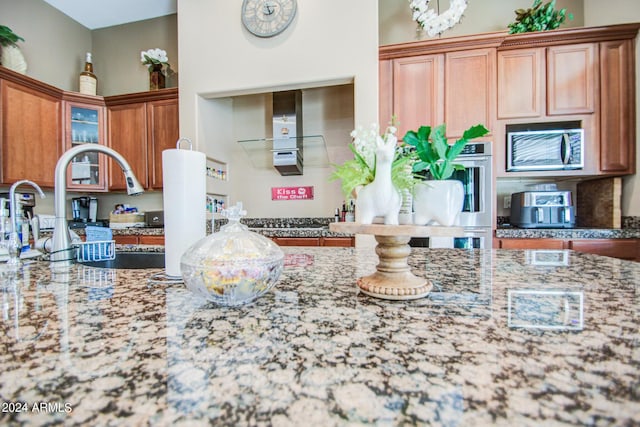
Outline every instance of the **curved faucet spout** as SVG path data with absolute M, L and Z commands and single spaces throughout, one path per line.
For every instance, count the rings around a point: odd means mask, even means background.
M 54 197 L 55 219 L 54 231 L 52 240 L 51 267 L 57 270 L 67 268 L 72 264 L 73 257 L 71 251 L 71 242 L 67 220 L 66 194 L 67 178 L 67 169 L 73 158 L 80 154 L 90 152 L 96 152 L 105 154 L 111 157 L 118 162 L 125 175 L 127 186 L 127 191 L 129 195 L 137 195 L 143 193 L 143 188 L 133 173 L 130 166 L 121 154 L 110 148 L 99 144 L 83 144 L 74 147 L 66 151 L 59 159 L 56 165 L 55 172 L 55 184 Z
M 29 184 L 39 192 L 41 198 L 45 198 L 45 195 L 39 185 L 32 181 L 28 180 L 19 180 L 13 184 L 10 188 L 9 194 L 10 202 L 10 215 L 13 228 L 11 229 L 17 233 L 17 219 L 16 210 L 15 191 L 17 187 L 23 184 Z

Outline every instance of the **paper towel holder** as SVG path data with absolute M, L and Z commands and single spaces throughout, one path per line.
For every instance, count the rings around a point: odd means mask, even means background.
M 182 137 L 178 139 L 176 143 L 176 149 L 180 149 L 181 142 L 185 141 L 188 142 L 189 146 L 189 150 L 193 150 L 193 146 L 192 142 L 189 138 L 183 137 Z

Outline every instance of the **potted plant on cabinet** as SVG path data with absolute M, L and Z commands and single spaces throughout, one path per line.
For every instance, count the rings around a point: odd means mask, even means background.
M 0 24 L 0 64 L 10 69 L 24 74 L 26 72 L 27 66 L 26 62 L 22 53 L 17 45 L 17 41 L 24 41 L 24 39 L 13 32 L 9 27 Z
M 455 225 L 463 206 L 464 196 L 464 189 L 460 181 L 449 179 L 456 170 L 464 170 L 464 166 L 454 162 L 469 140 L 484 136 L 489 132 L 483 125 L 479 124 L 464 131 L 462 137 L 450 145 L 446 136 L 446 124 L 441 124 L 432 130 L 430 126 L 422 126 L 416 131 L 411 130 L 406 133 L 403 139 L 404 143 L 415 148 L 414 154 L 417 158 L 413 165 L 413 173 L 418 174 L 425 174 L 424 178 L 415 178 L 420 180 L 414 187 L 414 224 L 425 225 L 434 219 L 439 225 L 449 226 Z

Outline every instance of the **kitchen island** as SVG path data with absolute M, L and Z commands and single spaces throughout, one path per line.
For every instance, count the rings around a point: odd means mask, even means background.
M 283 274 L 273 290 L 246 307 L 224 308 L 197 300 L 183 285 L 152 282 L 148 278 L 163 270 L 110 270 L 74 265 L 68 274 L 53 276 L 46 262 L 26 263 L 18 273 L 2 272 L 3 319 L 1 337 L 0 424 L 5 425 L 232 425 L 318 426 L 361 425 L 637 425 L 640 421 L 640 359 L 638 326 L 640 263 L 569 251 L 442 250 L 414 248 L 409 259 L 413 272 L 433 281 L 433 291 L 424 299 L 388 302 L 359 293 L 355 279 L 375 271 L 376 257 L 369 248 L 335 248 L 287 247 Z

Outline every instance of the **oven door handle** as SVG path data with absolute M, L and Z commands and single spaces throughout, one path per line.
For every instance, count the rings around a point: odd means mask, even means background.
M 561 147 L 561 160 L 564 165 L 568 164 L 570 159 L 572 156 L 572 150 L 570 141 L 569 134 L 565 132 L 562 136 Z

